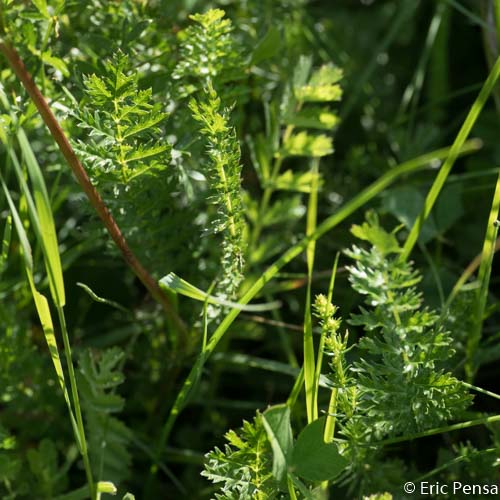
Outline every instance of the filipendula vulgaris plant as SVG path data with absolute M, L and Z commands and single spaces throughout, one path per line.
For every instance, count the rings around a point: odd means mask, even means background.
M 137 74 L 125 54 L 118 52 L 113 58 L 104 62 L 102 73 L 87 76 L 83 79 L 85 95 L 80 104 L 77 112 L 72 113 L 87 135 L 87 139 L 76 141 L 75 148 L 83 160 L 93 182 L 101 193 L 125 235 L 139 255 L 145 258 L 151 268 L 164 268 L 166 260 L 173 267 L 182 256 L 178 253 L 179 246 L 189 247 L 189 230 L 181 220 L 187 215 L 182 210 L 185 201 L 178 191 L 176 172 L 172 165 L 171 146 L 164 130 L 165 122 L 168 115 L 161 104 L 154 101 L 151 89 L 140 89 Z M 177 236 L 175 241 L 170 237 L 174 227 Z
M 471 400 L 460 381 L 440 368 L 453 354 L 451 335 L 440 327 L 438 314 L 424 307 L 422 294 L 415 289 L 422 276 L 407 262 L 399 259 L 400 247 L 394 234 L 388 233 L 380 226 L 375 213 L 369 213 L 366 221 L 362 226 L 355 225 L 352 229 L 353 235 L 372 244 L 368 251 L 356 245 L 346 252 L 356 263 L 349 267 L 350 281 L 354 289 L 365 297 L 365 302 L 370 309 L 361 307 L 361 312 L 353 316 L 350 324 L 362 326 L 367 334 L 359 341 L 359 348 L 367 355 L 355 366 L 361 392 L 360 401 L 366 410 L 365 421 L 375 439 L 407 433 L 418 432 L 455 417 L 470 404 Z
M 439 315 L 424 307 L 422 295 L 416 287 L 421 278 L 420 273 L 412 268 L 412 264 L 399 258 L 401 250 L 395 234 L 386 232 L 379 224 L 378 218 L 374 212 L 369 212 L 365 223 L 353 226 L 352 233 L 372 246 L 368 249 L 355 245 L 345 253 L 354 260 L 354 264 L 348 267 L 350 281 L 354 290 L 364 296 L 366 306 L 360 308 L 360 313 L 353 316 L 349 323 L 363 328 L 364 335 L 357 344 L 360 357 L 351 367 L 357 390 L 356 404 L 351 418 L 344 420 L 341 432 L 350 441 L 346 451 L 351 455 L 354 477 L 367 487 L 376 480 L 380 471 L 374 463 L 381 450 L 365 447 L 368 443 L 397 436 L 414 434 L 440 425 L 461 415 L 472 399 L 460 381 L 444 368 L 454 355 L 453 342 L 450 335 L 440 324 Z M 367 470 L 373 470 L 371 479 Z
M 247 140 L 253 165 L 263 192 L 261 199 L 257 202 L 251 199 L 246 200 L 248 217 L 251 225 L 248 259 L 253 265 L 263 263 L 291 243 L 297 231 L 297 220 L 304 216 L 303 193 L 310 194 L 314 186 L 322 186 L 317 166 L 318 159 L 330 155 L 334 150 L 331 136 L 324 132 L 331 132 L 338 123 L 338 117 L 331 105 L 342 97 L 342 91 L 339 84 L 343 71 L 331 64 L 326 64 L 313 71 L 312 57 L 301 56 L 296 63 L 293 77 L 288 79 L 278 91 L 279 99 L 266 95 L 262 97 L 265 114 L 265 132 L 257 131 Z

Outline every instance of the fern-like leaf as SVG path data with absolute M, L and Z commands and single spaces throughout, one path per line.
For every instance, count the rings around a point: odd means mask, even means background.
M 213 223 L 214 232 L 222 232 L 224 236 L 222 247 L 222 268 L 218 286 L 226 298 L 233 298 L 243 277 L 244 255 L 245 249 L 243 207 L 241 185 L 240 149 L 235 130 L 229 123 L 229 109 L 221 109 L 221 101 L 213 87 L 209 84 L 205 100 L 191 100 L 189 105 L 195 120 L 202 124 L 201 131 L 207 142 L 207 152 L 209 159 L 204 172 L 209 183 L 211 194 L 210 200 L 217 208 L 218 216 Z
M 130 475 L 131 456 L 128 450 L 128 446 L 131 439 L 131 433 L 125 424 L 112 415 L 122 411 L 124 404 L 123 398 L 114 392 L 119 385 L 123 383 L 124 377 L 118 366 L 124 355 L 123 351 L 118 348 L 112 348 L 102 353 L 99 359 L 95 359 L 90 351 L 84 351 L 80 358 L 79 369 L 79 387 L 82 395 L 83 407 L 89 431 L 89 447 L 92 464 L 97 478 L 118 484 Z
M 471 399 L 467 392 L 457 379 L 443 369 L 444 364 L 454 353 L 450 336 L 439 324 L 439 316 L 423 307 L 421 294 L 414 288 L 421 277 L 409 263 L 399 259 L 400 250 L 395 237 L 382 229 L 373 213 L 363 226 L 355 226 L 353 232 L 359 237 L 370 242 L 372 246 L 369 250 L 356 246 L 346 252 L 356 263 L 349 268 L 351 282 L 354 289 L 365 296 L 365 301 L 368 307 L 352 318 L 351 323 L 363 327 L 366 333 L 358 345 L 366 354 L 355 366 L 360 393 L 358 410 L 369 435 L 376 439 L 406 433 L 410 434 L 439 425 L 457 416 L 467 407 Z

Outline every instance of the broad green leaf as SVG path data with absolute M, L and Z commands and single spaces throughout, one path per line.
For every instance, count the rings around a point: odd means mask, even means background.
M 434 220 L 438 231 L 441 235 L 445 232 L 457 222 L 464 213 L 464 207 L 462 198 L 463 184 L 457 183 L 444 187 L 442 192 L 436 203 L 434 211 Z
M 225 300 L 206 293 L 179 277 L 174 273 L 170 273 L 159 281 L 160 286 L 167 289 L 199 301 L 210 303 L 245 311 L 262 311 L 279 308 L 281 303 L 277 301 L 263 304 L 259 304 L 245 305 L 230 301 Z
M 286 405 L 278 405 L 270 408 L 265 411 L 262 416 L 262 421 L 273 451 L 273 475 L 280 483 L 286 478 L 287 470 L 287 465 L 290 459 L 293 446 L 293 442 L 292 431 L 290 421 L 290 408 Z
M 391 213 L 408 228 L 412 227 L 424 205 L 425 199 L 421 192 L 413 187 L 409 186 L 394 189 L 386 192 L 383 197 L 382 205 L 384 209 Z M 438 233 L 434 219 L 431 214 L 420 229 L 419 237 L 419 241 L 424 244 L 434 238 Z
M 319 174 L 310 171 L 301 173 L 295 173 L 290 170 L 287 170 L 277 178 L 274 184 L 274 188 L 278 190 L 294 191 L 298 192 L 307 193 L 311 193 L 311 187 L 314 182 L 318 182 Z
M 301 478 L 312 481 L 327 481 L 333 479 L 345 469 L 348 464 L 347 460 L 339 454 L 336 443 L 325 443 L 323 438 L 324 432 L 325 417 L 321 417 L 305 427 L 299 435 L 293 450 L 292 465 L 294 472 Z
M 281 41 L 281 34 L 279 30 L 275 26 L 271 26 L 267 32 L 254 49 L 251 60 L 251 64 L 255 65 L 259 63 L 264 60 L 271 58 L 278 53 L 281 49 L 282 44 Z
M 333 152 L 332 139 L 324 134 L 316 135 L 311 135 L 304 131 L 291 135 L 285 143 L 284 145 L 282 154 L 285 156 L 297 156 L 320 157 L 328 155 Z

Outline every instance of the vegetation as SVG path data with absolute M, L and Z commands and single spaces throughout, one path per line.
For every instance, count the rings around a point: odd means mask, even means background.
M 500 197 L 499 145 L 500 7 L 499 0 L 369 1 L 252 0 L 200 2 L 196 0 L 87 0 L 0 0 L 0 496 L 5 499 L 194 498 L 239 499 L 426 498 L 421 484 L 475 485 L 477 496 L 495 494 L 500 440 L 496 386 L 500 356 L 496 253 Z M 437 489 L 431 498 L 451 498 L 449 490 Z M 454 492 L 453 498 L 471 498 L 465 489 Z

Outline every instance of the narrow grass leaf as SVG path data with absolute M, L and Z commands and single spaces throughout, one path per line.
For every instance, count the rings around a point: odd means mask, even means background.
M 488 220 L 488 223 L 483 244 L 482 254 L 478 277 L 480 285 L 477 294 L 474 319 L 475 319 L 473 330 L 467 339 L 465 372 L 470 383 L 473 379 L 477 368 L 474 359 L 481 339 L 481 335 L 487 300 L 495 247 L 499 226 L 498 218 L 500 207 L 500 174 L 497 181 Z
M 279 308 L 282 304 L 278 301 L 274 301 L 269 303 L 248 305 L 226 300 L 209 294 L 203 291 L 171 272 L 160 280 L 159 283 L 161 287 L 199 301 L 228 307 L 242 311 L 252 312 L 265 311 Z
M 12 229 L 12 216 L 8 215 L 6 219 L 2 240 L 2 244 L 0 258 L 0 272 L 2 272 L 7 261 L 10 246 Z
M 116 302 L 99 296 L 87 285 L 77 281 L 76 285 L 83 289 L 93 300 L 99 303 L 105 304 L 117 309 L 130 315 L 130 311 L 120 304 Z
M 315 381 L 316 363 L 315 358 L 312 325 L 311 298 L 312 276 L 314 263 L 316 240 L 310 239 L 307 244 L 306 252 L 307 254 L 307 261 L 308 279 L 304 323 L 304 335 L 303 339 L 304 359 L 304 381 L 305 387 L 307 415 L 309 423 L 318 418 L 317 399 L 317 387 Z M 311 166 L 311 171 L 313 178 L 308 204 L 306 234 L 309 238 L 316 231 L 317 216 L 318 192 L 318 177 L 319 163 L 318 159 L 313 159 Z
M 81 443 L 68 392 L 55 336 L 52 318 L 49 306 L 46 297 L 37 291 L 34 283 L 32 253 L 30 245 L 20 217 L 16 207 L 2 178 L 0 176 L 0 180 L 11 212 L 22 249 L 22 253 L 25 265 L 25 269 L 37 312 L 56 373 L 70 416 L 72 426 L 80 448 L 81 450 Z
M 35 205 L 40 226 L 41 245 L 45 256 L 51 291 L 55 303 L 60 307 L 65 306 L 65 291 L 60 257 L 55 226 L 49 197 L 39 164 L 35 157 L 24 131 L 21 127 L 17 133 L 17 137 L 28 171 L 33 188 Z
M 494 88 L 500 74 L 500 56 L 493 67 L 478 96 L 474 102 L 467 116 L 452 145 L 448 156 L 444 164 L 441 168 L 428 194 L 423 208 L 421 213 L 415 222 L 406 241 L 401 254 L 401 260 L 407 260 L 417 240 L 424 223 L 431 211 L 459 154 L 483 107 Z

